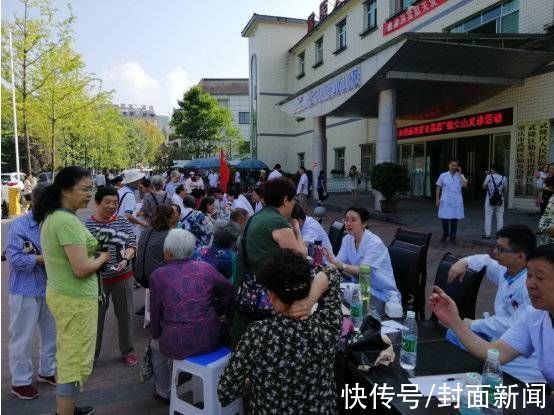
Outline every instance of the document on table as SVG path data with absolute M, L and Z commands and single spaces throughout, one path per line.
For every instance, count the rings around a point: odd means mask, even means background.
M 418 385 L 418 391 L 425 397 L 432 396 L 436 397 L 440 394 L 444 395 L 445 391 L 446 391 L 454 397 L 457 393 L 452 393 L 454 388 L 463 388 L 463 380 L 466 373 L 459 373 L 457 374 L 448 374 L 432 376 L 423 376 L 411 378 L 408 378 L 411 383 Z
M 388 334 L 397 332 L 403 329 L 406 329 L 406 327 L 399 323 L 393 320 L 388 320 L 386 321 L 382 321 L 381 323 L 382 327 L 381 328 L 381 334 Z

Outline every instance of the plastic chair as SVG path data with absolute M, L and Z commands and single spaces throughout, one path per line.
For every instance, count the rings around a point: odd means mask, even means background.
M 396 285 L 402 297 L 402 305 L 404 309 L 411 307 L 415 310 L 417 310 L 416 306 L 420 306 L 422 301 L 418 298 L 420 291 L 420 279 L 418 265 L 420 262 L 420 258 L 423 248 L 412 244 L 412 249 L 406 249 L 395 244 L 390 244 L 392 245 L 388 248 L 395 279 Z
M 226 347 L 222 347 L 212 352 L 200 355 L 192 356 L 183 360 L 173 360 L 173 366 L 170 405 L 170 409 L 169 413 L 172 415 L 177 411 L 183 414 L 214 415 L 243 415 L 242 399 L 238 399 L 223 408 L 219 402 L 217 392 L 217 388 L 220 376 L 230 360 L 231 350 Z M 188 373 L 193 375 L 191 379 L 184 383 L 184 392 L 192 392 L 192 403 L 183 400 L 179 398 L 177 391 L 179 376 L 181 372 Z M 202 397 L 203 407 L 200 408 L 192 404 L 200 402 L 200 397 Z
M 458 308 L 461 319 L 466 318 L 475 319 L 475 313 L 477 297 L 480 286 L 487 268 L 485 267 L 478 272 L 468 269 L 464 275 L 463 280 L 458 279 L 454 282 L 448 284 L 448 272 L 454 263 L 460 259 L 446 252 L 439 264 L 435 280 L 435 284 L 445 291 L 455 302 Z M 438 320 L 434 314 L 431 317 L 432 320 Z
M 344 234 L 344 224 L 338 221 L 334 221 L 329 230 L 328 236 L 332 247 L 334 255 L 337 255 L 340 249 L 342 241 Z

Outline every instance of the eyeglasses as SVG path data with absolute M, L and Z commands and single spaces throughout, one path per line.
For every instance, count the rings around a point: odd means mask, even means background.
M 89 186 L 87 187 L 82 187 L 80 190 L 84 192 L 93 192 L 94 189 L 93 186 Z
M 505 248 L 501 246 L 497 245 L 496 244 L 492 251 L 499 253 L 499 254 L 506 253 L 517 253 L 520 251 Z

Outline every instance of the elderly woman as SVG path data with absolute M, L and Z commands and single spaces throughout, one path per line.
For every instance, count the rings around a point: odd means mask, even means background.
M 150 224 L 155 213 L 156 209 L 159 205 L 168 205 L 172 204 L 171 196 L 163 190 L 165 182 L 163 178 L 157 174 L 150 179 L 150 192 L 144 195 L 141 211 L 145 219 Z
M 371 269 L 371 289 L 372 295 L 386 302 L 392 294 L 396 294 L 400 300 L 400 294 L 396 286 L 390 257 L 387 248 L 379 237 L 371 232 L 367 228 L 369 213 L 364 207 L 351 207 L 346 210 L 344 221 L 347 235 L 343 238 L 338 255 L 334 256 L 332 250 L 325 250 L 328 261 L 344 273 L 358 277 L 360 265 L 369 265 Z
M 333 367 L 342 318 L 340 303 L 340 274 L 335 272 L 319 272 L 312 281 L 309 264 L 302 256 L 292 250 L 280 250 L 261 262 L 257 274 L 267 287 L 269 298 L 276 313 L 275 317 L 252 323 L 242 337 L 229 363 L 220 379 L 218 392 L 221 404 L 225 405 L 244 395 L 246 390 L 250 390 L 249 413 L 256 414 L 337 414 L 335 384 Z M 307 300 L 314 286 L 325 294 L 319 301 L 317 309 L 307 320 L 289 318 L 294 303 Z
M 137 254 L 135 264 L 135 278 L 143 287 L 148 288 L 150 275 L 156 269 L 164 264 L 163 251 L 163 244 L 168 232 L 176 226 L 180 215 L 179 207 L 175 205 L 161 205 L 157 207 L 155 215 L 152 221 L 152 227 L 146 229 L 142 233 L 137 246 Z
M 271 315 L 271 310 L 267 306 L 267 295 L 263 285 L 256 282 L 254 271 L 262 260 L 276 253 L 280 248 L 293 250 L 306 257 L 307 250 L 302 238 L 298 222 L 292 219 L 292 227 L 288 221 L 295 203 L 296 187 L 292 181 L 284 177 L 280 177 L 272 180 L 268 180 L 264 186 L 264 201 L 266 205 L 260 212 L 250 218 L 245 228 L 239 247 L 239 256 L 237 264 L 237 280 L 235 284 L 239 290 L 236 309 L 232 328 L 233 344 L 237 343 L 249 324 L 258 319 L 266 318 Z M 308 315 L 312 307 L 322 293 L 314 290 L 306 299 L 294 304 L 291 308 L 292 317 L 303 317 Z M 247 294 L 253 287 L 258 294 L 255 307 L 246 307 Z
M 194 259 L 203 261 L 209 263 L 219 272 L 227 278 L 231 279 L 233 272 L 233 262 L 236 257 L 236 243 L 241 233 L 241 229 L 237 223 L 229 222 L 228 224 L 216 227 L 213 236 L 212 246 L 200 248 L 194 255 Z
M 104 292 L 108 300 L 99 310 L 98 325 L 95 358 L 99 358 L 102 342 L 104 321 L 111 296 L 118 325 L 119 347 L 123 362 L 130 367 L 137 364 L 137 358 L 134 352 L 132 333 L 133 289 L 133 273 L 131 261 L 135 257 L 136 241 L 133 227 L 125 217 L 115 215 L 118 207 L 118 193 L 116 189 L 104 186 L 98 189 L 95 195 L 96 209 L 94 214 L 85 221 L 85 226 L 97 239 L 103 241 L 111 256 L 110 261 L 99 272 Z
M 83 168 L 72 166 L 59 171 L 52 184 L 44 189 L 38 198 L 34 212 L 36 221 L 41 223 L 41 243 L 47 276 L 46 301 L 56 323 L 57 335 L 56 340 L 57 346 L 56 359 L 57 363 L 56 388 L 57 413 L 61 415 L 86 414 L 94 414 L 94 408 L 86 407 L 76 408 L 75 403 L 81 387 L 92 371 L 97 329 L 99 285 L 96 272 L 110 259 L 110 252 L 97 252 L 99 245 L 96 239 L 81 222 L 75 213 L 79 209 L 86 208 L 92 197 L 93 184 L 89 172 Z
M 197 248 L 209 245 L 213 234 L 214 220 L 209 216 L 215 214 L 215 206 L 214 198 L 210 197 L 202 199 L 201 203 L 200 210 L 194 210 L 194 209 L 183 218 L 180 223 L 180 227 L 192 233 L 196 238 L 196 244 Z M 183 201 L 185 207 L 190 207 L 191 202 L 187 195 Z
M 169 232 L 164 243 L 164 257 L 167 264 L 152 273 L 150 284 L 151 299 L 152 359 L 154 370 L 155 387 L 154 398 L 168 402 L 170 393 L 172 367 L 172 359 L 183 359 L 190 356 L 209 352 L 226 343 L 228 336 L 228 326 L 222 318 L 232 312 L 233 290 L 231 283 L 210 265 L 204 262 L 190 260 L 195 248 L 195 238 L 190 232 L 180 229 L 174 229 Z

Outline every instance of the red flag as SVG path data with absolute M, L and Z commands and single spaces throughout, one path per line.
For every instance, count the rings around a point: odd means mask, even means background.
M 227 187 L 230 180 L 230 171 L 225 158 L 225 153 L 224 155 L 223 149 L 221 149 L 220 158 L 220 186 L 221 190 L 225 193 L 227 192 Z

